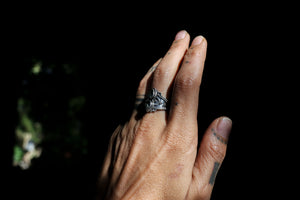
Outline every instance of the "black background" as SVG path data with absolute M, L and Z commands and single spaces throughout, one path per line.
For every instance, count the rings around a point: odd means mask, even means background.
M 184 29 L 188 31 L 192 38 L 201 34 L 208 40 L 208 50 L 199 103 L 199 137 L 213 119 L 223 115 L 229 116 L 233 121 L 233 128 L 228 147 L 227 156 L 217 177 L 212 199 L 238 199 L 267 198 L 274 194 L 286 194 L 282 188 L 284 176 L 290 177 L 284 169 L 291 162 L 285 151 L 287 140 L 291 136 L 286 123 L 289 116 L 286 112 L 290 109 L 286 99 L 293 100 L 295 92 L 290 92 L 290 86 L 294 84 L 291 61 L 293 53 L 289 51 L 295 26 L 293 22 L 294 16 L 282 15 L 282 8 L 271 9 L 267 6 L 257 5 L 216 5 L 208 7 L 204 4 L 189 4 L 184 7 L 176 3 L 164 7 L 147 3 L 137 8 L 128 4 L 130 10 L 120 5 L 90 5 L 85 7 L 65 5 L 61 7 L 57 5 L 42 6 L 37 9 L 28 9 L 17 15 L 7 13 L 5 22 L 8 27 L 7 38 L 11 72 L 18 71 L 10 79 L 14 91 L 8 109 L 15 110 L 19 79 L 22 75 L 23 61 L 32 56 L 38 56 L 46 59 L 74 63 L 80 66 L 81 78 L 88 101 L 84 119 L 86 125 L 84 130 L 89 142 L 89 154 L 79 163 L 73 166 L 43 166 L 25 172 L 14 168 L 10 168 L 11 173 L 5 184 L 8 188 L 9 199 L 21 198 L 26 192 L 28 199 L 92 199 L 95 193 L 95 183 L 107 146 L 110 135 L 118 124 L 124 122 L 132 110 L 136 87 L 143 76 L 154 62 L 164 55 L 178 31 Z M 15 124 L 17 119 L 17 113 L 8 118 Z M 11 127 L 9 139 L 13 138 L 14 126 Z M 9 155 L 6 163 L 11 163 Z

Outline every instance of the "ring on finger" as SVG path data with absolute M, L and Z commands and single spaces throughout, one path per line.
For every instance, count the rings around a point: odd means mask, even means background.
M 167 110 L 167 104 L 168 100 L 164 97 L 161 94 L 156 88 L 152 88 L 149 94 L 146 95 L 145 104 L 145 108 L 147 113 L 152 112 L 158 111 L 162 110 L 163 111 Z

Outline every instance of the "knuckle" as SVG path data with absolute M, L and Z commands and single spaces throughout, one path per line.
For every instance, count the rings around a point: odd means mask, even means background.
M 196 47 L 192 48 L 188 49 L 188 50 L 185 56 L 188 57 L 197 57 L 202 55 L 203 53 L 202 49 L 200 48 L 202 47 Z
M 210 142 L 208 145 L 208 153 L 210 157 L 217 161 L 222 162 L 224 159 L 226 154 L 226 150 L 224 146 L 213 142 Z
M 165 140 L 167 147 L 171 150 L 177 150 L 181 149 L 183 145 L 182 140 L 181 138 L 177 136 L 175 137 L 173 133 L 167 133 L 166 138 L 166 142 Z
M 184 152 L 184 146 L 182 142 L 183 141 L 178 138 L 174 137 L 167 137 L 165 141 L 165 145 L 168 152 L 173 153 L 178 152 L 176 153 L 180 152 Z
M 169 78 L 171 73 L 169 67 L 163 66 L 159 66 L 154 73 L 154 77 L 158 79 L 159 80 L 163 79 L 162 80 Z
M 166 135 L 165 140 L 166 145 L 169 150 L 170 151 L 174 152 L 189 153 L 193 150 L 197 148 L 197 140 L 194 136 L 196 135 L 191 131 L 184 130 L 181 128 L 173 128 L 169 130 L 164 134 Z M 187 132 L 192 134 L 186 134 Z
M 200 84 L 199 80 L 191 75 L 182 75 L 178 77 L 177 76 L 175 83 L 175 87 L 180 88 L 186 89 L 191 88 L 193 88 L 199 85 L 200 85 Z
M 190 52 L 190 56 L 195 57 L 197 57 L 201 55 L 201 51 L 198 50 L 200 49 L 195 48 L 197 49 L 192 49 Z

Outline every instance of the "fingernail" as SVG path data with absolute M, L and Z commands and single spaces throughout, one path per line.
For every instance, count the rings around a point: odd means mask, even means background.
M 219 119 L 217 126 L 217 134 L 227 140 L 231 131 L 232 123 L 231 119 L 230 119 L 227 117 L 223 117 Z
M 176 34 L 175 39 L 176 40 L 183 39 L 186 35 L 187 32 L 185 30 L 181 30 L 183 31 L 180 31 Z
M 202 40 L 203 42 L 204 37 L 202 36 L 198 36 L 196 37 L 195 37 L 191 45 L 192 46 L 201 44 Z

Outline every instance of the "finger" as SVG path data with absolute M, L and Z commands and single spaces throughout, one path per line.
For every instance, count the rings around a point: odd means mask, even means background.
M 145 95 L 147 90 L 149 89 L 151 84 L 152 84 L 152 78 L 153 74 L 157 67 L 160 62 L 161 62 L 162 58 L 160 58 L 160 59 L 156 61 L 148 71 L 144 77 L 142 79 L 139 84 L 136 95 L 134 110 L 132 115 L 135 119 L 135 116 L 139 113 L 137 112 L 142 112 L 141 114 L 143 114 L 143 108 L 144 109 L 141 104 L 144 102 Z
M 194 122 L 197 120 L 198 102 L 199 91 L 203 72 L 206 55 L 207 43 L 204 37 L 198 35 L 193 41 L 190 47 L 184 57 L 182 65 L 175 79 L 173 91 L 169 117 L 169 121 L 173 120 L 174 124 L 181 124 L 187 120 L 190 122 Z
M 154 74 L 152 87 L 156 88 L 157 90 L 161 92 L 163 96 L 167 97 L 168 95 L 170 86 L 173 81 L 185 53 L 188 47 L 189 43 L 189 35 L 185 30 L 181 30 L 183 31 L 178 32 L 170 48 L 158 66 Z
M 151 83 L 151 78 L 159 63 L 161 62 L 162 58 L 160 58 L 160 59 L 156 61 L 148 71 L 141 81 L 140 82 L 138 87 L 136 96 L 137 98 L 144 97 L 147 89 Z M 138 102 L 141 99 L 137 99 Z
M 232 122 L 229 118 L 225 117 L 220 117 L 212 122 L 202 139 L 200 147 L 195 162 L 193 172 L 193 191 L 204 192 L 203 189 L 205 189 L 208 194 L 211 192 L 214 184 L 217 173 L 222 163 L 226 153 L 227 143 L 230 132 L 232 126 Z
M 177 72 L 184 55 L 188 47 L 189 43 L 189 35 L 185 30 L 178 32 L 170 48 L 163 58 L 153 74 L 153 77 L 152 88 L 156 88 L 161 94 L 164 97 L 168 99 L 170 91 L 170 88 Z M 153 112 L 151 113 L 147 116 L 153 118 L 151 117 L 155 116 L 155 118 L 161 121 L 165 120 L 166 112 Z

